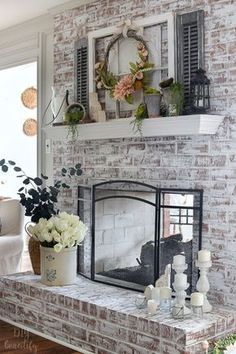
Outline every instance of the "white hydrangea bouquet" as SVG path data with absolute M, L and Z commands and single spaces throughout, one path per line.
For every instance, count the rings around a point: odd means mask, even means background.
M 27 229 L 32 237 L 40 242 L 41 246 L 54 248 L 55 252 L 59 253 L 62 249 L 66 248 L 70 248 L 80 244 L 84 239 L 87 229 L 86 225 L 80 220 L 79 216 L 71 214 L 64 212 L 60 212 L 59 214 L 48 219 L 40 218 L 38 222 L 34 225 L 29 225 Z

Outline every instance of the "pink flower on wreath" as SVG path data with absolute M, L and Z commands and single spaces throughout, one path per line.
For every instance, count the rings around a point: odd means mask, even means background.
M 113 96 L 115 99 L 120 101 L 125 99 L 128 96 L 134 93 L 133 80 L 132 75 L 126 75 L 122 78 L 121 78 L 115 86 L 113 92 Z
M 144 76 L 142 72 L 140 71 L 138 71 L 135 75 L 136 79 L 141 80 L 145 77 Z

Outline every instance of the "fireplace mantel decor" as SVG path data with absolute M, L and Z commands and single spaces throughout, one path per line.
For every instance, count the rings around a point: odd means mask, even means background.
M 87 235 L 83 246 L 79 248 L 78 267 L 79 273 L 93 280 L 141 291 L 149 284 L 154 284 L 156 279 L 163 274 L 167 265 L 172 263 L 173 256 L 182 253 L 186 255 L 188 281 L 190 284 L 189 293 L 195 290 L 198 274 L 197 270 L 194 266 L 194 260 L 198 251 L 201 247 L 202 213 L 202 207 L 203 191 L 190 189 L 174 189 L 158 188 L 150 184 L 133 181 L 109 181 L 96 184 L 92 186 L 78 186 L 78 212 L 83 221 L 91 226 L 91 232 Z
M 208 114 L 194 114 L 196 115 L 191 115 L 171 117 L 151 118 L 143 120 L 142 137 L 173 136 L 182 136 L 199 135 L 203 134 L 212 135 L 216 134 L 218 128 L 224 119 L 225 116 Z M 78 140 L 91 140 L 106 139 L 129 138 L 135 138 L 140 136 L 133 131 L 131 123 L 134 117 L 130 118 L 126 118 L 118 119 L 97 123 L 81 124 L 79 128 Z M 64 125 L 49 127 L 47 133 L 47 137 L 53 139 L 60 137 L 66 140 L 67 132 Z

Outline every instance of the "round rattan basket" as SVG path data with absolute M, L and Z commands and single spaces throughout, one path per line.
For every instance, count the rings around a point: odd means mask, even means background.
M 37 89 L 33 87 L 29 87 L 22 92 L 21 96 L 21 100 L 23 104 L 26 108 L 33 109 L 37 107 Z
M 36 275 L 40 275 L 41 274 L 40 265 L 40 242 L 36 240 L 35 240 L 31 237 L 29 237 L 28 249 L 32 266 L 33 270 Z
M 30 136 L 35 136 L 37 133 L 37 122 L 36 120 L 32 118 L 28 118 L 28 120 L 27 118 L 23 124 L 23 131 L 25 135 Z

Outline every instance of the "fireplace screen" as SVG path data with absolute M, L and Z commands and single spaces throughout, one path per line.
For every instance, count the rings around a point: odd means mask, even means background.
M 79 197 L 78 210 L 81 217 L 87 224 L 91 222 L 91 231 L 85 240 L 84 245 L 79 248 L 79 273 L 98 281 L 142 291 L 147 284 L 152 284 L 164 273 L 167 266 L 172 263 L 173 256 L 179 254 L 185 254 L 188 265 L 188 281 L 190 285 L 189 292 L 194 290 L 197 279 L 197 270 L 193 265 L 193 261 L 196 257 L 197 252 L 201 246 L 202 200 L 202 190 L 194 190 L 161 189 L 144 183 L 125 181 L 111 181 L 97 184 L 90 188 L 79 186 Z

